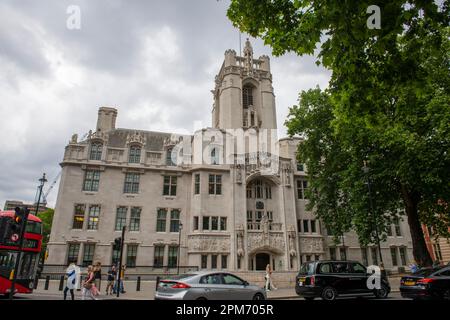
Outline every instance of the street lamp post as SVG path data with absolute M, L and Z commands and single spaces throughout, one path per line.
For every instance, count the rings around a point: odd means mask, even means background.
M 177 274 L 181 273 L 180 272 L 180 262 L 181 244 L 181 231 L 183 227 L 182 223 L 180 222 L 179 221 L 179 225 L 178 232 L 179 232 L 178 247 L 177 265 Z
M 385 264 L 383 262 L 383 257 L 382 257 L 380 241 L 377 224 L 376 221 L 376 216 L 375 211 L 373 205 L 371 194 L 371 186 L 370 177 L 369 172 L 370 174 L 370 169 L 367 165 L 366 161 L 364 159 L 364 165 L 362 169 L 366 176 L 367 183 L 368 189 L 369 200 L 370 208 L 373 220 L 373 228 L 375 232 L 376 238 L 381 264 Z

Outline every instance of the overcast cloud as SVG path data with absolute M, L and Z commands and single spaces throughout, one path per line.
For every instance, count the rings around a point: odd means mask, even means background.
M 214 77 L 220 68 L 225 50 L 229 48 L 239 51 L 239 34 L 226 17 L 229 0 L 158 1 L 132 0 L 69 0 L 1 0 L 0 7 L 0 117 L 2 121 L 0 131 L 0 207 L 6 199 L 33 202 L 39 177 L 46 171 L 50 183 L 60 170 L 59 163 L 62 159 L 64 148 L 73 133 L 78 133 L 80 137 L 91 129 L 95 129 L 98 107 L 103 106 L 118 107 L 117 127 L 192 134 L 195 129 L 210 126 Z M 290 106 L 296 103 L 299 91 L 317 86 L 326 87 L 329 79 L 329 72 L 316 66 L 314 57 L 300 57 L 287 55 L 280 58 L 270 57 L 277 107 L 277 117 L 280 136 L 287 134 L 283 124 Z M 68 5 L 78 5 L 81 10 L 81 30 L 69 30 L 66 26 Z M 271 53 L 270 48 L 264 46 L 261 40 L 251 39 L 256 57 Z M 58 189 L 57 184 L 48 198 L 50 206 L 54 206 Z M 242 43 L 247 35 L 242 34 Z

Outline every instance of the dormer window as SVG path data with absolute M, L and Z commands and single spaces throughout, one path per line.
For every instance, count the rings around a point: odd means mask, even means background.
M 102 156 L 103 144 L 99 142 L 96 142 L 91 144 L 89 160 L 101 160 Z
M 248 108 L 248 107 L 253 105 L 253 90 L 252 86 L 248 85 L 245 85 L 243 88 L 242 95 L 243 93 L 243 108 Z
M 213 148 L 211 151 L 211 164 L 215 165 L 219 164 L 219 156 L 217 148 Z
M 140 163 L 141 153 L 141 147 L 137 146 L 131 146 L 129 150 L 129 163 Z
M 169 166 L 175 166 L 174 160 L 173 162 L 172 160 L 172 155 L 173 147 L 169 147 L 166 152 L 166 165 Z

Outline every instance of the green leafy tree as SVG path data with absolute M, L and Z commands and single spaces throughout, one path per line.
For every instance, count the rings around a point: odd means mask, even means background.
M 433 226 L 440 235 L 448 236 L 450 189 L 450 113 L 449 2 L 444 0 L 439 8 L 433 1 L 358 1 L 324 0 L 311 1 L 293 0 L 232 0 L 227 14 L 235 26 L 255 37 L 260 37 L 273 48 L 273 54 L 280 55 L 290 51 L 300 54 L 318 55 L 316 61 L 332 71 L 329 88 L 325 93 L 318 89 L 300 93 L 300 104 L 292 108 L 287 124 L 289 134 L 301 134 L 306 139 L 300 146 L 300 156 L 307 165 L 311 182 L 311 206 L 328 227 L 338 235 L 352 228 L 356 230 L 363 245 L 375 241 L 375 230 L 379 230 L 381 239 L 385 237 L 387 227 L 404 212 L 410 228 L 414 258 L 421 265 L 427 266 L 432 264 L 422 232 L 421 223 Z M 381 8 L 381 29 L 369 29 L 366 24 L 369 15 L 365 10 L 374 3 Z M 374 210 L 370 216 L 366 177 L 361 169 L 364 160 L 368 162 Z
M 52 224 L 54 213 L 54 209 L 49 208 L 45 211 L 41 213 L 39 213 L 38 217 L 42 220 L 43 230 L 43 242 L 41 252 L 41 258 L 45 257 L 45 255 L 51 231 Z

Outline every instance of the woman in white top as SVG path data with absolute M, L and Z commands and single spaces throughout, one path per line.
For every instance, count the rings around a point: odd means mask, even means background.
M 272 289 L 277 290 L 277 289 L 274 285 L 272 281 L 272 269 L 270 265 L 271 264 L 267 264 L 266 268 L 266 272 L 265 279 L 266 279 L 265 288 L 266 291 L 270 291 Z

